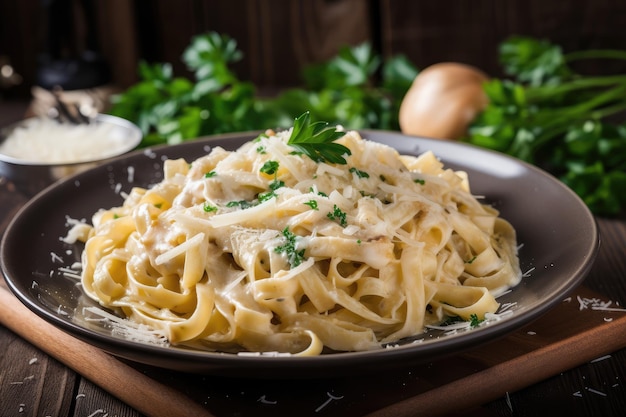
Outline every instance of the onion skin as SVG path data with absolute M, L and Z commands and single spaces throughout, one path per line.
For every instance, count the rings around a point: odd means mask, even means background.
M 419 73 L 403 99 L 399 111 L 399 121 L 401 132 L 410 135 L 441 139 L 459 139 L 466 135 L 468 126 L 474 119 L 488 104 L 488 99 L 483 89 L 483 85 L 488 79 L 487 75 L 475 67 L 461 63 L 449 62 L 442 62 L 428 67 Z

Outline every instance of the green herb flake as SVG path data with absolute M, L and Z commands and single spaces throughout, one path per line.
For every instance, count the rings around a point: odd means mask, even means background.
M 266 154 L 266 150 L 265 146 L 261 146 L 263 145 L 256 147 L 256 152 L 260 154 Z
M 284 181 L 280 180 L 274 180 L 276 181 L 272 181 L 269 185 L 270 190 L 274 191 L 280 188 L 285 186 L 285 185 Z
M 206 178 L 211 178 L 217 175 L 217 172 L 215 171 L 208 171 L 210 172 L 206 172 L 204 176 Z
M 308 206 L 312 209 L 317 211 L 318 210 L 319 210 L 317 201 L 312 199 L 308 201 L 304 203 L 304 204 Z
M 226 204 L 226 207 L 232 208 L 233 207 L 239 207 L 243 209 L 249 208 L 254 206 L 255 205 L 251 202 L 245 200 L 241 200 L 239 201 L 231 201 Z
M 354 167 L 349 168 L 349 172 L 356 174 L 357 177 L 360 178 L 369 178 L 370 176 L 367 172 L 360 170 Z
M 320 191 L 317 191 L 317 195 L 324 197 L 328 197 L 329 196 L 325 193 Z M 309 190 L 311 193 L 315 193 L 315 191 L 312 186 L 311 188 L 310 186 Z
M 275 175 L 277 172 L 279 168 L 279 164 L 277 161 L 269 160 L 271 161 L 266 161 L 262 167 L 260 168 L 260 172 L 264 173 L 268 175 Z
M 258 143 L 259 142 L 264 138 L 269 138 L 269 136 L 265 133 L 261 133 L 254 139 L 253 140 L 254 143 Z M 258 148 L 257 149 L 258 151 Z
M 426 180 L 422 179 L 417 178 L 419 179 L 414 179 L 414 183 L 420 184 L 421 185 L 425 185 L 425 181 Z
M 284 227 L 286 228 L 281 232 L 286 241 L 284 245 L 279 246 L 274 249 L 276 253 L 285 253 L 288 261 L 292 268 L 299 266 L 305 259 L 304 255 L 305 253 L 305 249 L 297 250 L 297 235 L 291 232 L 288 227 Z
M 328 213 L 327 212 L 327 217 L 331 220 L 335 220 L 339 222 L 339 223 L 342 227 L 346 227 L 347 225 L 346 213 L 341 210 L 337 205 L 334 205 L 333 211 Z
M 258 194 L 257 198 L 261 203 L 269 200 L 278 196 L 274 191 L 271 191 L 267 192 Z
M 217 207 L 212 205 L 208 202 L 205 202 L 203 206 L 203 210 L 208 213 L 213 212 L 217 212 L 218 208 Z
M 477 315 L 475 314 L 471 314 L 470 317 L 470 327 L 474 328 L 479 326 L 484 320 L 485 319 L 479 319 Z
M 467 264 L 472 264 L 477 258 L 477 256 L 473 256 L 472 258 L 464 262 Z

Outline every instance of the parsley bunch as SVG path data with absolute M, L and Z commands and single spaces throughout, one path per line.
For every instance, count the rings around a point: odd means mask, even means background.
M 290 88 L 271 98 L 258 97 L 256 86 L 240 79 L 229 66 L 245 58 L 243 52 L 238 49 L 236 40 L 226 35 L 211 32 L 194 37 L 182 54 L 181 60 L 193 75 L 193 79 L 175 75 L 171 63 L 148 64 L 142 61 L 139 66 L 140 81 L 114 97 L 110 113 L 134 122 L 141 128 L 144 135 L 142 147 L 164 143 L 173 144 L 203 136 L 232 132 L 291 127 L 295 116 L 308 112 L 311 119 L 340 124 L 349 129 L 372 128 L 398 130 L 398 110 L 401 99 L 411 84 L 418 70 L 405 58 L 399 55 L 383 61 L 368 43 L 342 49 L 334 59 L 302 69 L 303 85 L 296 88 Z
M 510 79 L 492 79 L 483 87 L 489 99 L 489 104 L 470 126 L 468 141 L 474 144 L 506 153 L 539 166 L 552 173 L 575 191 L 596 215 L 614 215 L 622 213 L 626 207 L 626 125 L 610 122 L 608 118 L 626 114 L 626 75 L 584 76 L 573 70 L 573 63 L 583 60 L 601 58 L 626 60 L 626 51 L 594 50 L 565 54 L 558 45 L 530 38 L 514 37 L 503 43 L 500 49 L 500 60 Z

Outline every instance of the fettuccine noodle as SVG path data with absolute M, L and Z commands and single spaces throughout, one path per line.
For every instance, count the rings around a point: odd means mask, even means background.
M 515 231 L 494 208 L 479 202 L 470 192 L 467 174 L 446 169 L 431 151 L 417 157 L 402 155 L 388 146 L 365 140 L 352 131 L 337 141 L 352 150 L 346 165 L 317 162 L 296 152 L 287 142 L 290 132 L 270 132 L 232 152 L 218 147 L 191 163 L 182 159 L 165 161 L 163 181 L 147 189 L 135 187 L 120 206 L 95 212 L 82 256 L 82 285 L 87 295 L 105 307 L 118 310 L 130 320 L 164 331 L 170 342 L 221 351 L 283 352 L 314 356 L 326 351 L 362 351 L 422 333 L 427 324 L 438 324 L 447 317 L 481 318 L 498 310 L 497 292 L 517 284 L 520 279 Z

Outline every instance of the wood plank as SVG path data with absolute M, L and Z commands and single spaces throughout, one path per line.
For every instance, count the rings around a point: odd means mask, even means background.
M 560 45 L 567 51 L 594 48 L 623 48 L 626 43 L 626 32 L 621 29 L 626 26 L 626 3 L 618 0 L 579 0 L 550 2 L 542 0 L 516 0 L 504 2 L 497 0 L 446 0 L 435 2 L 425 2 L 406 0 L 380 0 L 381 16 L 381 37 L 382 53 L 387 56 L 403 52 L 419 69 L 443 61 L 458 61 L 478 66 L 493 76 L 503 76 L 502 69 L 498 61 L 497 48 L 502 41 L 512 35 L 522 35 L 548 39 Z M 626 70 L 626 63 L 617 61 L 611 62 L 603 61 L 584 66 L 584 70 L 590 73 L 601 74 Z
M 77 391 L 75 407 L 72 416 L 79 417 L 91 416 L 98 417 L 112 416 L 119 417 L 142 417 L 142 414 L 102 389 L 99 386 L 84 378 L 80 378 Z
M 5 328 L 0 326 L 0 377 L 0 399 L 3 415 L 11 415 L 27 417 L 52 416 L 64 416 L 69 415 L 71 409 L 72 395 L 76 381 L 75 373 Z
M 149 3 L 141 3 L 138 9 L 139 28 L 143 30 L 141 47 L 147 59 L 172 63 L 177 74 L 189 74 L 179 58 L 194 35 L 211 31 L 228 35 L 237 41 L 239 48 L 244 54 L 244 59 L 232 67 L 242 79 L 251 81 L 259 87 L 271 89 L 301 84 L 301 69 L 309 64 L 326 60 L 334 56 L 342 45 L 354 45 L 371 39 L 372 33 L 370 25 L 369 3 L 358 0 L 338 0 L 331 2 L 321 0 L 307 1 L 275 0 L 271 2 L 256 0 L 232 0 L 228 2 L 200 2 L 192 0 L 173 2 L 161 0 Z M 168 24 L 158 24 L 165 20 Z

